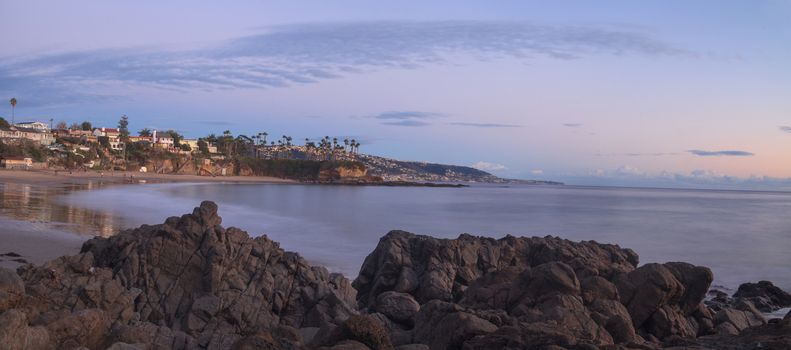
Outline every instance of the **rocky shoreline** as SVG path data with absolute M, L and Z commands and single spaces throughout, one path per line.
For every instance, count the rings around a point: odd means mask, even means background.
M 24 265 L 15 272 L 0 268 L 0 349 L 397 349 L 401 350 L 444 349 L 791 349 L 791 312 L 782 319 L 765 319 L 762 313 L 791 306 L 791 295 L 765 281 L 742 285 L 734 295 L 709 290 L 713 275 L 708 268 L 680 262 L 638 265 L 638 255 L 629 249 L 590 241 L 574 242 L 554 237 L 507 237 L 496 239 L 463 235 L 456 239 L 438 239 L 396 230 L 386 234 L 366 260 L 354 282 L 309 263 L 297 254 L 285 251 L 265 236 L 253 238 L 237 228 L 223 228 L 215 203 L 204 202 L 190 214 L 166 219 L 165 223 L 126 230 L 109 238 L 94 238 L 83 244 L 80 254 L 58 258 L 40 266 Z

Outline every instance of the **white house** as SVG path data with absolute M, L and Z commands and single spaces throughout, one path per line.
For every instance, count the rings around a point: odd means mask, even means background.
M 14 124 L 15 126 L 23 128 L 33 129 L 44 132 L 48 132 L 50 129 L 49 125 L 47 123 L 36 121 L 32 121 L 28 122 L 22 122 Z
M 155 146 L 168 150 L 174 150 L 174 138 L 170 134 L 166 133 L 159 134 L 156 129 L 155 131 L 154 129 L 152 138 Z
M 116 128 L 100 128 L 94 128 L 93 135 L 97 137 L 107 137 L 111 149 L 119 151 L 124 149 L 124 145 L 120 138 L 120 130 Z
M 15 126 L 6 127 L 0 127 L 0 139 L 13 142 L 18 142 L 25 139 L 41 143 L 43 145 L 48 146 L 54 143 L 55 140 L 52 134 L 47 130 L 43 131 L 38 129 Z

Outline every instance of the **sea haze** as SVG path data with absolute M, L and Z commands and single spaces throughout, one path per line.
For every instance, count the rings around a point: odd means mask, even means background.
M 189 212 L 203 200 L 213 200 L 219 204 L 224 225 L 242 228 L 254 236 L 265 234 L 277 241 L 286 249 L 298 252 L 313 263 L 320 264 L 354 278 L 366 255 L 374 249 L 380 237 L 390 230 L 398 229 L 445 238 L 456 238 L 461 232 L 498 238 L 508 234 L 519 236 L 555 235 L 572 240 L 594 240 L 632 248 L 639 254 L 641 264 L 653 262 L 684 261 L 713 268 L 716 285 L 733 288 L 747 281 L 770 280 L 785 289 L 791 289 L 790 263 L 791 233 L 791 193 L 769 192 L 680 190 L 559 186 L 509 186 L 475 185 L 467 188 L 373 187 L 263 184 L 151 184 L 136 186 L 119 186 L 93 191 L 74 192 L 59 199 L 70 206 L 84 206 L 122 218 L 118 225 L 124 228 L 162 222 L 166 217 Z

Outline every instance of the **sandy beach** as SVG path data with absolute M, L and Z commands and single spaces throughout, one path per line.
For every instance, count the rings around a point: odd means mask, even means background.
M 26 214 L 30 206 L 47 206 L 52 199 L 60 193 L 90 188 L 148 183 L 188 182 L 193 183 L 297 183 L 293 180 L 269 177 L 218 176 L 214 177 L 190 175 L 177 175 L 130 172 L 106 172 L 30 171 L 0 170 L 0 178 L 2 205 L 6 209 L 24 213 L 17 215 L 0 215 L 0 267 L 15 268 L 25 263 L 40 264 L 63 255 L 78 253 L 83 242 L 93 236 L 77 233 L 63 228 L 47 219 Z M 30 197 L 34 197 L 33 205 L 26 202 Z M 20 208 L 9 208 L 17 205 Z
M 141 181 L 152 182 L 194 182 L 198 183 L 207 182 L 257 183 L 296 183 L 296 180 L 284 179 L 275 177 L 253 176 L 220 176 L 212 177 L 208 176 L 164 174 L 150 173 L 111 171 L 100 172 L 92 171 L 54 171 L 50 170 L 32 171 L 10 170 L 0 170 L 0 182 L 9 182 L 39 185 L 78 184 L 93 181 L 101 181 L 111 184 L 136 183 Z

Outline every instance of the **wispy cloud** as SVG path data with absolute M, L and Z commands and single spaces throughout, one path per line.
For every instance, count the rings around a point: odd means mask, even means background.
M 452 122 L 447 124 L 451 125 L 482 128 L 518 128 L 523 127 L 520 125 L 509 124 L 491 123 L 484 123 L 462 122 Z
M 578 123 L 563 123 L 562 126 L 566 127 L 577 128 L 575 127 L 580 127 L 584 124 Z
M 444 117 L 442 113 L 415 111 L 388 111 L 375 115 L 369 116 L 367 117 L 380 120 L 382 125 L 417 127 L 433 125 L 429 121 L 433 119 Z
M 387 111 L 370 117 L 377 119 L 390 120 L 410 120 L 419 119 L 421 120 L 438 118 L 444 115 L 437 113 L 431 112 L 409 111 Z
M 606 157 L 648 157 L 669 156 L 679 155 L 683 153 L 671 152 L 660 152 L 640 153 L 631 152 L 627 153 L 597 153 L 593 156 Z
M 408 120 L 399 120 L 383 122 L 380 124 L 395 126 L 400 126 L 417 127 L 428 126 L 432 124 L 421 120 L 412 120 L 406 119 Z
M 707 157 L 718 156 L 754 156 L 754 154 L 750 152 L 737 150 L 710 151 L 700 150 L 690 150 L 686 151 L 694 155 L 699 156 Z
M 791 126 L 779 126 L 778 128 L 782 131 L 787 133 L 791 133 Z
M 524 22 L 486 21 L 393 21 L 389 22 L 347 22 L 300 24 L 267 28 L 265 33 L 237 38 L 208 47 L 179 51 L 151 48 L 80 51 L 28 57 L 15 57 L 0 61 L 0 92 L 23 96 L 38 96 L 27 101 L 32 104 L 46 104 L 104 100 L 115 97 L 105 92 L 135 86 L 145 86 L 176 90 L 246 88 L 275 88 L 316 82 L 348 75 L 385 69 L 412 69 L 431 64 L 448 64 L 450 58 L 465 55 L 482 59 L 510 57 L 526 60 L 537 57 L 548 57 L 558 59 L 578 59 L 586 56 L 607 54 L 616 55 L 680 56 L 695 57 L 695 53 L 627 28 L 619 29 L 577 26 L 553 26 Z

